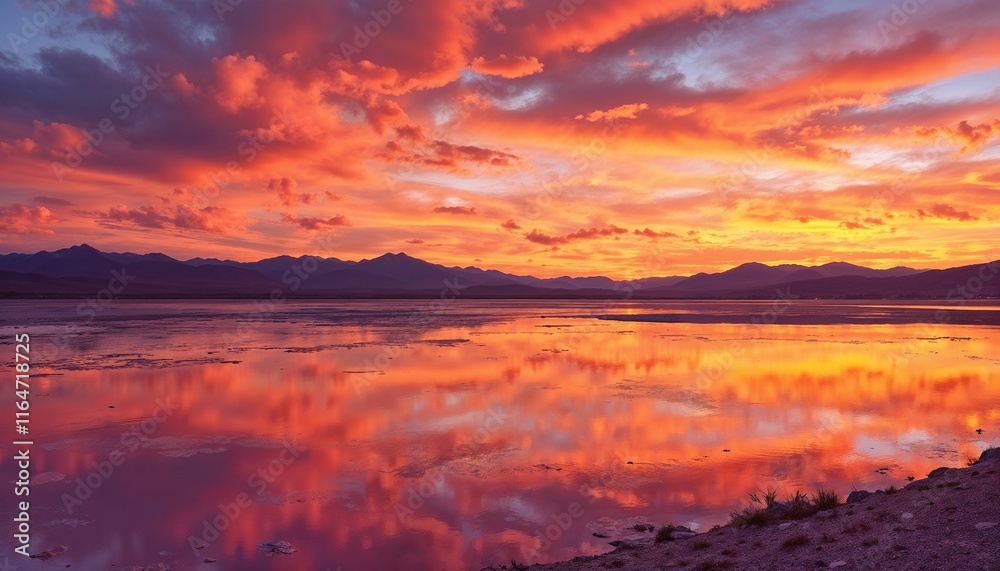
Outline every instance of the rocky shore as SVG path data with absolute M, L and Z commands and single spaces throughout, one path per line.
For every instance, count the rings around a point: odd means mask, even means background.
M 541 565 L 492 567 L 488 570 L 519 569 L 562 571 L 603 570 L 607 569 L 701 571 L 724 570 L 809 570 L 813 569 L 939 571 L 999 571 L 1000 563 L 1000 448 L 984 451 L 977 463 L 965 468 L 938 468 L 924 479 L 911 482 L 900 490 L 892 488 L 875 492 L 853 492 L 846 503 L 816 511 L 798 513 L 790 502 L 770 502 L 769 507 L 747 512 L 734 523 L 696 535 L 683 528 L 662 528 L 641 539 L 616 543 L 616 550 L 599 556 L 578 557 L 570 561 Z

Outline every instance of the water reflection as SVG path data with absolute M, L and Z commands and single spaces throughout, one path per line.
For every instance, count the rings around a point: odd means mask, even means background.
M 292 303 L 238 334 L 252 308 L 242 302 L 123 302 L 53 358 L 52 368 L 38 363 L 32 419 L 36 436 L 32 551 L 68 544 L 58 563 L 86 569 L 164 564 L 173 569 L 475 569 L 493 563 L 550 561 L 609 550 L 606 540 L 592 535 L 642 522 L 711 526 L 747 502 L 747 492 L 768 487 L 786 491 L 899 485 L 942 464 L 961 464 L 996 439 L 1000 404 L 996 327 L 931 325 L 841 325 L 807 326 L 617 322 L 587 318 L 600 304 L 463 303 L 428 314 L 408 303 Z M 62 327 L 73 306 L 53 302 L 45 308 L 4 305 L 4 334 L 31 314 L 38 343 Z M 255 546 L 269 540 L 288 540 L 298 552 L 267 558 Z M 100 472 L 115 451 L 124 455 L 121 464 Z M 4 454 L 3 469 L 12 474 L 11 454 Z M 630 309 L 642 314 L 651 308 L 633 303 Z M 24 570 L 45 565 L 31 559 Z M 826 311 L 852 311 L 842 304 Z

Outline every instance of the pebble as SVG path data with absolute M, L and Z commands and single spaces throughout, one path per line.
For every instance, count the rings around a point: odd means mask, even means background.
M 830 568 L 835 568 L 844 567 L 848 565 L 849 564 L 845 561 L 841 560 L 832 563 L 827 566 Z
M 793 526 L 797 525 L 796 522 L 786 522 L 788 523 L 779 524 L 778 529 L 782 531 L 787 529 Z
M 692 531 L 676 531 L 671 534 L 675 539 L 680 539 L 692 537 L 698 534 Z
M 850 504 L 858 502 L 863 500 L 872 494 L 868 491 L 860 490 L 855 490 L 850 493 L 847 498 L 846 503 Z
M 997 522 L 980 522 L 975 525 L 975 529 L 981 531 L 982 531 L 994 528 L 997 526 Z
M 273 540 L 258 545 L 256 549 L 265 552 L 265 557 L 272 557 L 275 553 L 286 554 L 291 554 L 295 552 L 290 543 L 286 541 L 278 540 Z

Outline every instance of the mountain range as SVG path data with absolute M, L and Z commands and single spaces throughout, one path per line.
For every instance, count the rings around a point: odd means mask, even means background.
M 0 297 L 93 297 L 107 287 L 118 297 L 267 297 L 277 290 L 287 297 L 334 297 L 357 298 L 418 297 L 515 298 L 622 298 L 629 289 L 633 298 L 773 298 L 779 288 L 799 298 L 924 298 L 947 297 L 956 287 L 972 285 L 971 297 L 1000 297 L 1000 267 L 1000 261 L 940 270 L 920 270 L 901 266 L 882 270 L 840 262 L 814 266 L 790 264 L 773 266 L 752 262 L 718 273 L 646 278 L 625 283 L 604 276 L 540 278 L 471 267 L 450 267 L 434 264 L 400 253 L 388 253 L 372 259 L 349 261 L 331 258 L 278 256 L 253 262 L 197 258 L 181 261 L 162 254 L 108 253 L 84 244 L 51 252 L 0 254 Z

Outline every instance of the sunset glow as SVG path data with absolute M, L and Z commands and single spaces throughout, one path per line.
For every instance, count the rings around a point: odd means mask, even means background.
M 249 261 L 284 253 L 359 259 L 403 251 L 431 262 L 548 276 L 601 274 L 624 279 L 722 270 L 744 262 L 820 264 L 840 260 L 875 267 L 940 268 L 997 259 L 1000 246 L 995 224 L 1000 212 L 1000 7 L 995 0 L 890 2 L 797 0 L 551 0 L 296 2 L 162 2 L 95 0 L 56 5 L 53 15 L 30 3 L 9 3 L 0 9 L 5 32 L 0 65 L 0 252 L 32 252 L 85 242 L 103 251 L 161 252 L 182 259 L 199 256 Z

